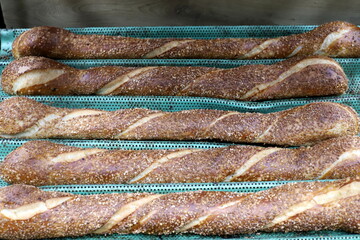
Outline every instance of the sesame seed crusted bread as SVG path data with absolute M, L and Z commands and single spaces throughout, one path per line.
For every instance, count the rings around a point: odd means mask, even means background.
M 258 181 L 299 180 L 328 179 L 339 179 L 360 176 L 360 137 L 352 136 L 328 139 L 311 147 L 303 147 L 295 149 L 267 147 L 247 146 L 238 145 L 211 149 L 142 150 L 111 150 L 88 148 L 77 148 L 45 141 L 30 141 L 15 150 L 7 156 L 1 166 L 1 175 L 4 180 L 11 184 L 50 185 L 83 184 L 155 183 L 219 182 Z
M 268 190 L 252 193 L 218 192 L 196 191 L 164 194 L 142 193 L 118 193 L 98 195 L 76 195 L 60 192 L 48 192 L 29 185 L 12 185 L 0 189 L 0 239 L 30 239 L 59 237 L 80 236 L 91 234 L 110 234 L 114 233 L 127 234 L 141 233 L 158 235 L 169 234 L 190 233 L 204 235 L 226 235 L 245 234 L 259 232 L 273 232 L 339 230 L 356 233 L 360 233 L 360 182 L 358 178 L 326 182 L 301 182 L 282 185 Z
M 16 59 L 25 56 L 41 56 L 60 59 L 76 59 L 127 58 L 184 58 L 227 59 L 249 59 L 272 58 L 283 58 L 295 56 L 300 56 L 321 55 L 335 57 L 360 57 L 360 30 L 356 25 L 345 22 L 338 21 L 324 24 L 308 32 L 275 38 L 234 38 L 212 39 L 174 39 L 170 38 L 156 39 L 146 39 L 116 36 L 94 35 L 81 35 L 72 33 L 64 29 L 53 27 L 42 26 L 33 28 L 23 33 L 14 40 L 13 47 L 13 54 Z
M 310 57 L 296 57 L 271 65 L 252 65 L 242 66 L 230 69 L 224 69 L 204 67 L 180 67 L 168 66 L 134 67 L 105 66 L 86 69 L 76 69 L 53 60 L 41 57 L 26 57 L 13 61 L 4 69 L 1 80 L 4 91 L 10 94 L 25 95 L 87 95 L 91 94 L 102 95 L 128 95 L 183 96 L 209 97 L 249 101 L 315 96 L 336 95 L 344 93 L 348 86 L 348 80 L 340 65 L 331 58 L 318 56 Z
M 5 138 L 60 138 L 83 139 L 113 139 L 136 140 L 219 140 L 231 142 L 263 143 L 277 145 L 290 145 L 295 146 L 308 145 L 331 138 L 347 135 L 356 135 L 359 130 L 359 121 L 357 113 L 350 106 L 329 102 L 318 102 L 282 111 L 267 114 L 203 109 L 198 109 L 175 112 L 167 112 L 145 109 L 122 109 L 115 111 L 108 111 L 89 109 L 80 109 L 58 108 L 45 105 L 25 97 L 13 97 L 0 102 L 0 137 Z

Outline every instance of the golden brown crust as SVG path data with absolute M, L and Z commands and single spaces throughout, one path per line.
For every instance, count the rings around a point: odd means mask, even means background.
M 279 112 L 266 114 L 256 113 L 244 113 L 216 110 L 202 109 L 188 110 L 176 112 L 166 112 L 144 109 L 123 109 L 110 112 L 99 110 L 58 108 L 47 106 L 28 98 L 20 97 L 14 97 L 3 101 L 0 105 L 0 136 L 4 138 L 59 138 L 92 139 L 165 140 L 189 140 L 212 139 L 234 142 L 265 143 L 279 145 L 291 145 L 295 146 L 312 144 L 326 139 L 340 136 L 357 134 L 359 121 L 357 113 L 350 107 L 338 103 L 324 102 L 313 103 Z
M 252 146 L 233 146 L 210 149 L 144 150 L 110 150 L 77 148 L 45 141 L 30 141 L 15 150 L 7 156 L 1 166 L 1 174 L 3 179 L 9 183 L 36 185 L 93 184 L 144 183 L 173 183 L 196 182 L 265 181 L 292 180 L 335 179 L 360 176 L 360 138 L 356 136 L 335 138 L 325 141 L 311 147 L 302 147 L 297 149 L 275 148 L 268 148 Z
M 228 235 L 243 234 L 267 231 L 297 231 L 342 230 L 356 233 L 360 233 L 359 216 L 360 206 L 359 179 L 351 179 L 331 182 L 307 182 L 287 184 L 267 190 L 253 193 L 217 192 L 196 191 L 165 194 L 135 193 L 92 195 L 87 196 L 53 192 L 46 192 L 28 185 L 14 185 L 0 189 L 0 237 L 6 239 L 45 238 L 51 237 L 80 236 L 89 234 L 134 233 L 157 234 L 191 233 L 205 235 Z M 35 209 L 35 206 L 49 201 L 56 204 L 49 204 L 43 209 Z M 24 208 L 28 208 L 32 207 L 28 212 L 24 213 Z
M 250 38 L 197 39 L 172 39 L 168 38 L 160 39 L 145 39 L 116 36 L 92 35 L 82 35 L 74 34 L 69 31 L 60 28 L 50 27 L 36 27 L 20 35 L 13 43 L 13 54 L 15 58 L 26 56 L 43 56 L 53 58 L 71 59 L 90 58 L 207 58 L 240 59 L 283 58 L 294 56 L 301 56 L 320 55 L 336 57 L 360 57 L 360 29 L 355 25 L 345 22 L 336 21 L 324 24 L 306 33 L 291 35 L 272 39 Z
M 347 89 L 348 80 L 341 67 L 335 60 L 326 57 L 315 56 L 311 57 L 296 57 L 271 65 L 251 65 L 228 69 L 222 69 L 203 67 L 173 67 L 169 66 L 157 67 L 122 67 L 108 66 L 92 68 L 84 70 L 76 69 L 47 58 L 39 57 L 25 57 L 14 61 L 5 68 L 2 75 L 2 86 L 4 91 L 10 94 L 27 95 L 86 95 L 90 94 L 107 95 L 127 95 L 188 96 L 210 97 L 250 101 L 299 97 L 332 95 L 343 94 Z

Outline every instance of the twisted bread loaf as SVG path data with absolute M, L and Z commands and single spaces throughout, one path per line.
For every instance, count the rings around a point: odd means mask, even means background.
M 338 103 L 324 102 L 313 103 L 279 112 L 266 114 L 256 113 L 242 113 L 231 111 L 227 111 L 200 109 L 175 112 L 166 112 L 144 109 L 123 109 L 110 112 L 101 110 L 57 108 L 45 105 L 25 97 L 14 97 L 3 101 L 0 105 L 0 137 L 7 138 L 59 138 L 92 139 L 167 140 L 184 140 L 215 139 L 224 141 L 235 142 L 265 143 L 279 145 L 297 145 L 310 144 L 330 138 L 346 135 L 355 135 L 359 129 L 359 121 L 357 113 L 350 107 Z
M 0 239 L 27 239 L 72 236 L 80 236 L 89 234 L 136 233 L 154 234 L 158 235 L 180 233 L 189 233 L 205 235 L 225 235 L 244 234 L 258 232 L 274 232 L 326 230 L 339 230 L 360 233 L 360 179 L 355 179 L 329 182 L 306 182 L 287 184 L 264 191 L 252 193 L 218 192 L 209 192 L 203 191 L 163 194 L 141 193 L 131 193 L 95 195 L 75 195 L 59 192 L 46 192 L 28 185 L 14 185 L 0 189 Z
M 53 60 L 39 57 L 26 57 L 12 62 L 4 69 L 2 77 L 2 84 L 4 91 L 10 94 L 31 95 L 62 95 L 87 94 L 110 95 L 171 95 L 211 97 L 253 101 L 258 100 L 341 94 L 347 90 L 348 81 L 340 65 L 329 57 L 294 58 L 272 65 L 255 65 L 243 66 L 231 69 L 220 69 L 204 67 L 173 67 L 169 66 L 157 67 L 119 67 L 111 66 L 92 68 L 84 70 L 79 70 L 57 62 Z
M 360 29 L 355 25 L 345 22 L 338 22 L 325 23 L 311 31 L 305 33 L 268 39 L 262 38 L 234 38 L 212 39 L 173 39 L 169 38 L 157 39 L 145 39 L 115 36 L 93 35 L 79 35 L 63 29 L 54 27 L 36 27 L 25 32 L 15 39 L 13 46 L 13 54 L 16 59 L 25 56 L 41 56 L 64 59 L 101 58 L 199 58 L 246 59 L 273 58 L 284 58 L 294 56 L 299 56 L 322 55 L 336 57 L 360 57 Z
M 360 137 L 341 137 L 328 140 L 311 147 L 303 147 L 296 149 L 255 147 L 256 146 L 233 146 L 211 149 L 144 150 L 121 150 L 85 149 L 67 146 L 44 141 L 29 141 L 8 155 L 1 166 L 1 173 L 4 180 L 10 183 L 20 183 L 34 185 L 85 184 L 151 183 L 208 182 L 297 180 L 326 179 L 337 179 L 360 176 Z

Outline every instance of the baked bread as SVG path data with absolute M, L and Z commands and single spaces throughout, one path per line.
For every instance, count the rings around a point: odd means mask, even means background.
M 350 179 L 330 182 L 301 182 L 288 184 L 258 192 L 250 193 L 194 191 L 164 194 L 144 193 L 118 193 L 98 195 L 74 195 L 62 192 L 51 192 L 43 191 L 35 187 L 26 185 L 14 185 L 6 187 L 0 189 L 0 239 L 28 239 L 81 236 L 91 234 L 108 234 L 117 233 L 124 234 L 141 233 L 159 235 L 167 234 L 188 233 L 206 235 L 226 235 L 245 234 L 259 232 L 273 232 L 339 230 L 356 233 L 360 233 L 360 179 Z
M 300 56 L 321 55 L 335 57 L 360 57 L 360 30 L 356 25 L 345 22 L 338 21 L 324 24 L 308 32 L 275 38 L 233 38 L 211 39 L 176 39 L 172 38 L 152 39 L 148 38 L 144 39 L 118 36 L 90 35 L 84 35 L 76 34 L 64 29 L 53 27 L 35 27 L 23 33 L 14 40 L 12 48 L 14 57 L 18 58 L 26 56 L 41 56 L 60 59 L 76 59 L 127 58 L 184 58 L 227 59 L 249 59 L 272 58 L 285 58 L 295 56 Z
M 303 147 L 295 149 L 236 145 L 225 147 L 209 149 L 140 150 L 110 150 L 91 148 L 77 148 L 45 141 L 31 141 L 16 149 L 7 156 L 1 166 L 1 174 L 3 179 L 9 183 L 37 185 L 96 184 L 158 183 L 224 182 L 298 180 L 329 179 L 337 179 L 360 176 L 360 137 L 352 136 L 328 139 L 311 147 Z
M 4 91 L 10 94 L 25 95 L 87 95 L 91 94 L 104 95 L 132 95 L 191 96 L 221 98 L 248 101 L 314 96 L 337 95 L 344 93 L 347 89 L 348 80 L 340 65 L 335 61 L 326 57 L 315 56 L 311 57 L 296 57 L 271 65 L 251 65 L 228 69 L 221 69 L 205 67 L 184 67 L 162 66 L 140 67 L 125 67 L 111 66 L 97 67 L 83 70 L 74 68 L 47 58 L 37 57 L 25 57 L 10 63 L 4 70 L 2 76 L 2 86 Z
M 89 109 L 75 109 L 51 107 L 40 103 L 28 98 L 20 97 L 13 97 L 0 103 L 0 137 L 7 138 L 60 138 L 83 139 L 113 139 L 136 140 L 203 140 L 207 139 L 234 142 L 263 143 L 277 145 L 309 145 L 327 139 L 347 135 L 357 135 L 359 128 L 359 121 L 357 113 L 350 106 L 329 102 L 317 102 L 279 112 L 266 114 L 256 113 L 239 113 L 241 112 L 203 109 L 188 110 L 176 112 L 167 112 L 144 109 L 122 109 L 115 111 L 108 111 Z

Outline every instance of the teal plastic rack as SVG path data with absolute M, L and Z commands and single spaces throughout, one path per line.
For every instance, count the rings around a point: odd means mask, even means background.
M 228 110 L 244 112 L 258 112 L 267 113 L 286 109 L 316 101 L 329 101 L 347 104 L 360 112 L 360 59 L 335 59 L 341 64 L 350 80 L 348 92 L 341 96 L 336 96 L 313 98 L 290 99 L 259 102 L 243 102 L 228 100 L 207 98 L 185 97 L 99 96 L 38 96 L 30 97 L 36 100 L 53 106 L 75 108 L 98 108 L 106 110 L 115 110 L 121 108 L 133 108 L 138 107 L 170 111 L 175 111 L 198 108 Z M 274 37 L 305 32 L 314 28 L 316 26 L 205 26 L 203 27 L 129 27 L 107 28 L 91 28 L 69 29 L 77 33 L 88 34 L 95 34 L 118 35 L 145 38 L 177 37 L 202 38 L 259 37 Z M 177 184 L 88 185 L 46 186 L 40 188 L 51 191 L 64 191 L 79 194 L 97 194 L 115 192 L 137 192 L 142 191 L 163 193 L 181 191 L 193 191 L 197 190 L 222 191 L 251 192 L 264 190 L 287 182 L 245 182 L 243 183 L 200 183 Z M 78 68 L 85 68 L 106 65 L 140 66 L 159 65 L 186 66 L 207 66 L 223 68 L 229 68 L 249 64 L 271 64 L 281 60 L 226 60 L 180 59 L 96 59 L 94 60 L 58 60 L 62 62 Z M 160 149 L 189 147 L 194 148 L 208 148 L 224 146 L 228 143 L 202 142 L 120 141 L 98 140 L 50 140 L 56 142 L 81 147 L 97 147 L 109 149 L 119 148 L 132 149 Z M 323 231 L 321 232 L 287 233 L 265 233 L 249 235 L 233 236 L 226 238 L 243 239 L 273 239 L 316 240 L 320 239 L 329 240 L 345 240 L 360 239 L 359 235 L 342 232 Z M 9 29 L 0 31 L 1 48 L 0 53 L 0 71 L 13 59 L 11 55 L 11 46 L 14 39 L 26 29 Z M 223 239 L 220 237 L 206 237 L 194 235 L 174 235 L 164 236 L 132 235 L 112 235 L 110 236 L 85 236 L 77 239 L 164 239 L 170 240 L 199 239 Z M 9 153 L 17 147 L 21 146 L 27 140 L 4 139 L 0 141 L 0 162 Z M 0 90 L 0 100 L 10 97 Z M 0 186 L 5 186 L 6 182 L 0 181 Z

